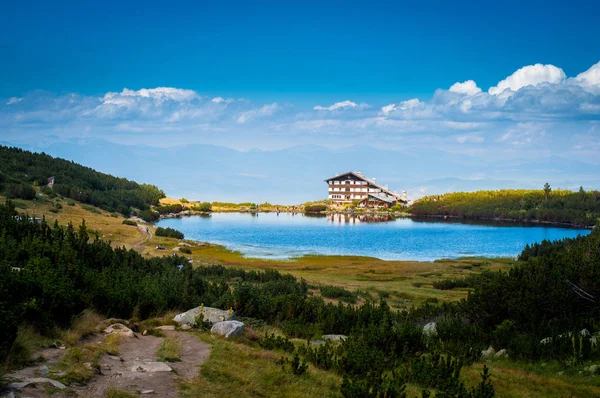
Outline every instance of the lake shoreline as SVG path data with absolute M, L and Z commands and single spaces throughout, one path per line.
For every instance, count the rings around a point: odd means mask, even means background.
M 389 212 L 373 211 L 361 212 L 339 211 L 329 211 L 316 213 L 294 212 L 282 212 L 279 213 L 290 214 L 300 214 L 309 216 L 330 215 L 341 214 L 351 216 L 387 216 L 399 218 L 422 219 L 428 219 L 426 218 L 447 220 L 482 221 L 501 222 L 509 224 L 522 225 L 537 225 L 575 229 L 582 229 L 593 230 L 594 226 L 570 223 L 566 223 L 538 220 L 517 220 L 509 218 L 495 217 L 466 216 L 444 215 L 440 214 L 436 215 L 418 215 L 402 212 Z M 225 211 L 221 210 L 217 211 L 203 212 L 188 210 L 178 213 L 174 213 L 164 214 L 160 216 L 160 220 L 164 219 L 197 216 L 208 216 L 211 214 L 217 214 L 224 213 L 229 214 L 233 213 L 248 214 L 264 214 L 277 213 L 276 211 L 268 210 L 246 211 L 241 210 Z
M 248 258 L 267 259 L 284 261 L 309 255 L 370 257 L 388 261 L 422 261 L 429 262 L 441 259 L 456 259 L 466 257 L 502 258 L 506 257 L 515 258 L 527 244 L 588 234 L 591 230 L 582 228 L 577 229 L 552 226 L 548 224 L 535 224 L 491 222 L 483 220 L 475 221 L 435 217 L 422 218 L 408 217 L 396 218 L 390 215 L 356 214 L 319 215 L 299 214 L 295 216 L 289 213 L 267 213 L 247 215 L 243 213 L 215 213 L 211 215 L 185 216 L 164 218 L 154 225 L 164 227 L 170 227 L 183 233 L 187 239 L 218 245 L 239 253 Z

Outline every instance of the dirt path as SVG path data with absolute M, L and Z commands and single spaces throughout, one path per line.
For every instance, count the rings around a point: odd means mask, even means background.
M 84 397 L 105 397 L 107 391 L 111 389 L 127 390 L 132 392 L 153 390 L 152 395 L 162 397 L 179 397 L 178 386 L 178 381 L 196 376 L 199 371 L 199 366 L 210 357 L 210 345 L 202 342 L 195 336 L 189 333 L 172 331 L 166 331 L 165 335 L 179 338 L 182 343 L 181 362 L 167 363 L 175 372 L 146 372 L 134 371 L 140 363 L 156 361 L 157 352 L 163 339 L 162 337 L 144 336 L 138 335 L 138 338 L 128 338 L 121 344 L 119 357 L 106 355 L 101 360 L 101 375 L 96 376 L 84 387 L 75 389 L 78 395 Z
M 120 356 L 105 355 L 100 359 L 101 373 L 93 377 L 87 385 L 79 387 L 71 385 L 76 397 L 95 398 L 104 398 L 109 390 L 113 389 L 129 391 L 135 393 L 147 392 L 148 396 L 165 397 L 179 397 L 178 382 L 187 379 L 195 377 L 199 372 L 201 364 L 208 360 L 210 353 L 210 345 L 202 342 L 194 335 L 190 333 L 174 331 L 164 331 L 166 336 L 179 338 L 181 342 L 181 361 L 166 363 L 174 371 L 160 371 L 156 372 L 140 371 L 139 365 L 157 361 L 157 352 L 164 338 L 160 337 L 136 335 L 137 337 L 127 338 L 120 344 Z M 23 379 L 35 377 L 41 377 L 35 373 L 42 365 L 51 366 L 56 365 L 61 359 L 65 351 L 56 349 L 47 349 L 39 353 L 47 360 L 43 364 L 22 369 L 9 375 L 13 379 Z M 44 384 L 37 384 L 15 391 L 16 397 L 43 398 L 66 396 L 55 392 L 51 394 L 44 389 Z M 86 344 L 99 344 L 103 339 L 104 335 L 97 335 L 87 339 Z
M 138 252 L 142 252 L 143 248 L 143 246 L 142 245 L 153 237 L 152 230 L 148 227 L 144 225 L 138 225 L 138 229 L 142 232 L 143 236 L 144 236 L 142 240 L 134 244 L 134 246 Z

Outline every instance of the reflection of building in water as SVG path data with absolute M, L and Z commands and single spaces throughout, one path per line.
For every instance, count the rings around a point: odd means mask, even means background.
M 333 214 L 328 214 L 327 217 L 329 222 L 336 223 L 352 223 L 359 224 L 357 223 L 382 222 L 392 221 L 396 219 L 389 215 L 368 215 L 360 214 L 362 215 L 354 214 L 335 213 Z
M 402 195 L 388 189 L 387 185 L 383 186 L 377 183 L 375 178 L 368 179 L 362 172 L 346 172 L 348 173 L 339 174 L 324 181 L 328 183 L 328 199 L 332 201 L 339 206 L 352 203 L 357 201 L 359 207 L 377 208 L 383 207 L 388 208 L 398 204 L 405 205 L 409 202 L 405 190 Z

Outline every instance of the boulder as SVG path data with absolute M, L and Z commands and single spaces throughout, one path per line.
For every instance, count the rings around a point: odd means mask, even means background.
M 501 349 L 493 355 L 495 359 L 496 358 L 508 358 L 508 354 L 506 350 L 507 349 Z
M 487 350 L 482 350 L 481 352 L 481 356 L 483 359 L 487 359 L 490 358 L 496 354 L 496 352 L 492 346 L 489 346 Z
M 135 363 L 131 370 L 133 372 L 147 372 L 151 373 L 158 372 L 171 372 L 172 368 L 167 365 L 166 363 L 162 362 L 135 362 Z
M 105 334 L 116 334 L 124 336 L 129 338 L 134 337 L 134 332 L 130 329 L 124 325 L 120 323 L 116 323 L 107 327 L 104 331 Z
M 211 329 L 211 333 L 223 336 L 228 339 L 238 336 L 242 334 L 244 329 L 244 323 L 237 321 L 223 321 L 221 322 L 215 323 Z
M 26 378 L 21 382 L 12 383 L 8 385 L 8 388 L 13 389 L 22 389 L 26 387 L 31 384 L 35 384 L 48 383 L 59 389 L 65 389 L 66 387 L 65 385 L 55 380 L 47 378 L 37 377 L 39 378 Z
M 177 315 L 172 320 L 182 325 L 194 325 L 197 317 L 200 313 L 202 311 L 204 315 L 204 321 L 208 321 L 213 325 L 219 322 L 224 321 L 235 319 L 235 313 L 232 312 L 230 316 L 229 311 L 228 311 L 210 307 L 205 307 L 199 306 Z
M 347 337 L 346 335 L 338 334 L 331 334 L 327 335 L 323 335 L 322 338 L 323 340 L 328 341 L 336 342 L 340 342 L 348 338 Z
M 595 374 L 600 370 L 600 365 L 592 365 L 583 369 L 585 370 L 585 371 L 590 373 Z
M 423 334 L 427 337 L 432 337 L 437 335 L 436 324 L 435 322 L 431 322 L 423 326 Z

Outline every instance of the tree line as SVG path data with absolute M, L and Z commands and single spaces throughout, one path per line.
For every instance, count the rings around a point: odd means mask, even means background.
M 547 183 L 542 190 L 498 190 L 450 193 L 442 195 L 427 196 L 417 200 L 410 207 L 410 213 L 417 216 L 449 216 L 469 218 L 498 218 L 516 221 L 540 221 L 556 223 L 565 223 L 586 226 L 592 226 L 596 224 L 600 214 L 600 191 L 586 191 L 581 187 L 578 192 L 563 190 L 553 190 Z

